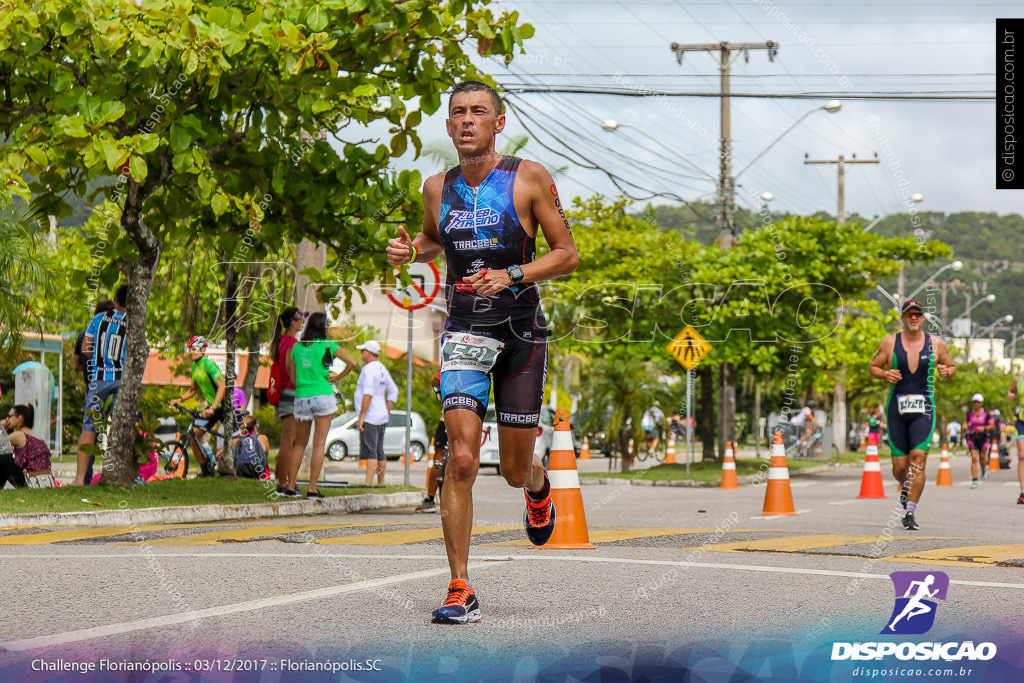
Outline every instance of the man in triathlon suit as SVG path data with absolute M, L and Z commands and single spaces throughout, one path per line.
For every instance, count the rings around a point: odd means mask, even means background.
M 400 227 L 398 237 L 390 240 L 386 251 L 391 265 L 433 261 L 443 252 L 447 261 L 446 295 L 449 317 L 442 340 L 441 392 L 449 443 L 449 457 L 441 497 L 443 534 L 452 577 L 444 604 L 432 614 L 432 622 L 461 624 L 481 620 L 479 603 L 466 579 L 472 523 L 472 488 L 479 466 L 480 434 L 493 379 L 497 418 L 501 474 L 510 486 L 526 490 L 524 521 L 528 538 L 537 546 L 549 540 L 556 520 L 547 473 L 533 451 L 545 383 L 548 334 L 536 283 L 571 274 L 578 263 L 574 240 L 550 174 L 539 164 L 495 152 L 495 137 L 506 125 L 499 95 L 480 81 L 458 83 L 451 95 L 446 127 L 459 155 L 460 166 L 429 178 L 423 188 L 424 211 L 423 230 L 413 239 Z M 535 238 L 541 230 L 551 251 L 535 261 Z
M 923 331 L 924 317 L 923 306 L 915 300 L 907 300 L 901 307 L 903 331 L 888 337 L 882 342 L 870 365 L 870 373 L 875 378 L 892 384 L 886 408 L 886 419 L 894 476 L 901 486 L 900 500 L 907 512 L 902 521 L 906 530 L 915 530 L 919 528 L 916 518 L 916 510 L 925 483 L 924 468 L 936 421 L 934 394 L 935 375 L 945 378 L 953 377 L 956 368 L 944 341 Z
M 1016 504 L 1024 506 L 1024 422 L 1022 418 L 1020 406 L 1024 401 L 1024 373 L 1014 376 L 1008 395 L 1009 401 L 1017 406 L 1014 412 L 1015 416 L 1015 437 L 1018 454 L 1018 475 L 1021 492 Z

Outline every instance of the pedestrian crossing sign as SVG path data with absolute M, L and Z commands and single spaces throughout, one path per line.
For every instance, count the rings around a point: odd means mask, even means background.
M 667 347 L 670 354 L 688 371 L 693 369 L 707 354 L 711 349 L 711 344 L 706 340 L 691 326 L 688 326 L 678 334 Z

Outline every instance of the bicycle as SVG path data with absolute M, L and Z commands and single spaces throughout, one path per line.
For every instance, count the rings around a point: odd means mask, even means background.
M 178 405 L 174 405 L 175 409 L 190 416 L 190 423 L 182 433 L 181 439 L 170 442 L 160 457 L 167 461 L 163 469 L 168 473 L 173 473 L 183 479 L 186 477 L 190 463 L 189 446 L 194 442 L 198 448 L 206 453 L 207 461 L 211 466 L 216 467 L 216 462 L 211 450 L 205 450 L 204 445 L 195 434 L 194 429 L 198 428 L 202 432 L 224 439 L 226 444 L 231 441 L 218 431 L 196 426 L 196 421 L 203 419 L 200 412 Z
M 658 435 L 653 436 L 649 435 L 645 435 L 643 442 L 635 454 L 635 459 L 639 462 L 643 462 L 652 457 L 656 462 L 664 462 L 667 456 L 667 444 L 666 440 Z M 655 439 L 659 439 L 657 446 L 652 448 Z

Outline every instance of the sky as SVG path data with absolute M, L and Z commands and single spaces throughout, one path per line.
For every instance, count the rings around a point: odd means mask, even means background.
M 511 64 L 492 58 L 476 62 L 510 93 L 505 136 L 528 135 L 531 141 L 518 155 L 542 162 L 551 169 L 567 166 L 556 178 L 562 196 L 620 195 L 608 172 L 634 197 L 662 204 L 714 199 L 720 129 L 718 97 L 625 97 L 608 94 L 518 93 L 521 87 L 590 88 L 603 90 L 708 93 L 719 92 L 717 57 L 703 51 L 688 52 L 679 65 L 670 44 L 778 43 L 773 61 L 765 49 L 750 50 L 748 63 L 741 55 L 732 65 L 732 93 L 810 95 L 809 99 L 731 98 L 734 173 L 753 163 L 737 176 L 737 205 L 759 209 L 763 192 L 772 194 L 771 211 L 804 214 L 837 211 L 837 166 L 805 164 L 803 160 L 874 159 L 877 152 L 880 163 L 846 167 L 845 210 L 868 218 L 908 210 L 907 195 L 923 194 L 918 211 L 1021 213 L 1024 190 L 995 190 L 995 18 L 1021 14 L 1019 2 L 736 0 L 507 0 L 491 4 L 493 10 L 516 10 L 537 32 Z M 920 95 L 989 98 L 978 100 L 888 101 L 884 99 L 852 99 L 852 95 Z M 427 118 L 419 133 L 425 142 L 445 142 L 443 114 Z M 429 172 L 441 170 L 436 161 L 403 159 L 398 166 Z M 625 124 L 614 132 L 602 131 L 601 122 L 612 119 Z M 843 102 L 839 113 L 820 109 L 831 98 Z

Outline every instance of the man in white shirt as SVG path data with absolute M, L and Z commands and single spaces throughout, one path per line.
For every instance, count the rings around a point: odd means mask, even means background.
M 357 427 L 360 432 L 360 458 L 366 461 L 366 485 L 372 485 L 374 472 L 378 475 L 378 484 L 383 484 L 386 466 L 386 459 L 384 451 L 384 435 L 391 411 L 397 398 L 398 389 L 386 367 L 379 361 L 380 347 L 378 342 L 371 340 L 355 347 L 361 351 L 364 364 L 359 376 L 354 396 L 355 406 L 359 413 Z

